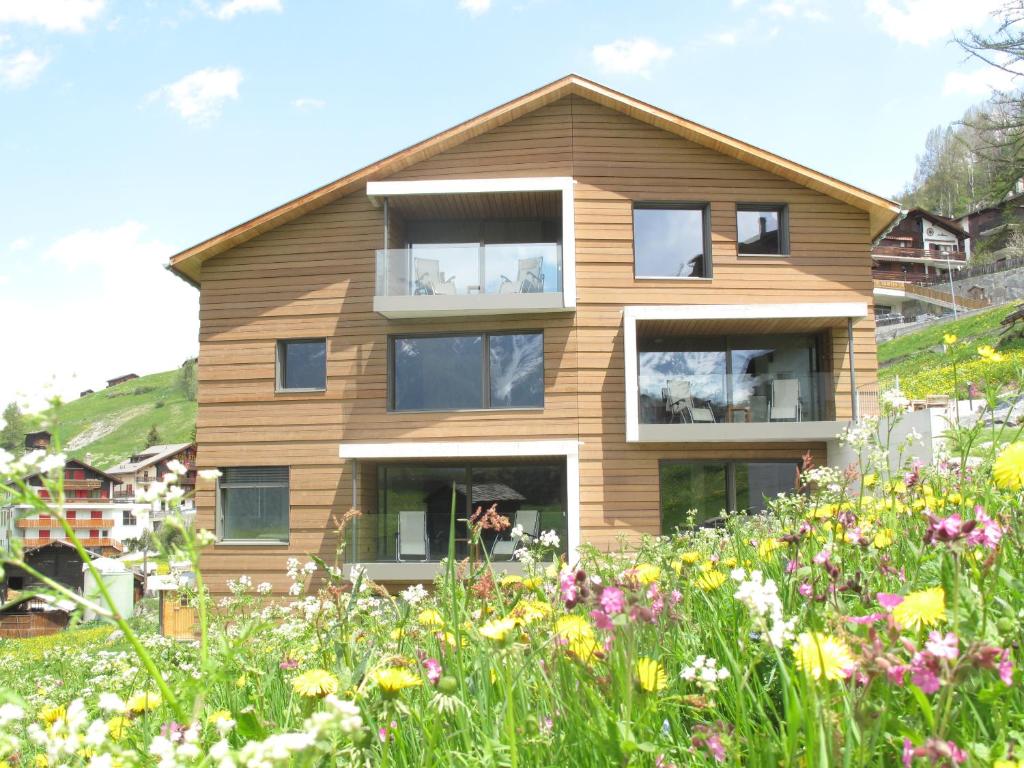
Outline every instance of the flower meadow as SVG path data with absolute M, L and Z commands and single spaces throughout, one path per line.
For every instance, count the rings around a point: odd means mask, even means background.
M 586 548 L 569 562 L 554 556 L 551 536 L 530 546 L 520 575 L 483 562 L 445 562 L 436 581 L 390 595 L 357 569 L 312 558 L 287 564 L 294 587 L 286 598 L 240 574 L 225 597 L 207 595 L 200 575 L 193 595 L 202 631 L 196 642 L 160 638 L 146 622 L 128 622 L 107 610 L 105 623 L 71 631 L 89 639 L 61 645 L 58 653 L 28 652 L 35 641 L 0 642 L 0 766 L 214 766 L 218 768 L 333 765 L 574 766 L 1024 766 L 1024 700 L 1019 669 L 1024 600 L 1020 509 L 1024 490 L 1024 441 L 980 424 L 954 434 L 948 456 L 929 465 L 898 459 L 906 447 L 888 445 L 891 420 L 852 426 L 844 438 L 862 457 L 856 466 L 829 469 L 804 460 L 796 492 L 771 500 L 768 514 L 728 517 L 722 527 L 681 531 L 602 552 Z M 59 468 L 61 457 L 30 455 L 20 460 L 0 457 L 0 472 L 16 478 L 37 467 Z M 185 554 L 196 562 L 208 535 L 185 530 Z

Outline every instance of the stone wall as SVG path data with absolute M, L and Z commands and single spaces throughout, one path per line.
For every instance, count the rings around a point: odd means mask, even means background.
M 976 296 L 971 290 L 980 288 L 983 292 L 983 296 L 991 301 L 994 306 L 1024 298 L 1024 267 L 953 281 L 954 291 L 957 296 Z M 935 290 L 940 290 L 939 285 L 934 285 Z M 947 284 L 943 284 L 943 289 L 947 289 Z

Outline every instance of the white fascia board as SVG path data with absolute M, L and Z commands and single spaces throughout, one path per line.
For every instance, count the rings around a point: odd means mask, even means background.
M 370 196 L 423 195 L 434 194 L 469 194 L 501 192 L 552 191 L 571 193 L 573 182 L 572 177 L 513 177 L 511 178 L 481 178 L 367 182 L 366 194 Z
M 367 443 L 342 443 L 339 448 L 339 457 L 343 459 L 393 459 L 416 458 L 483 458 L 494 457 L 579 456 L 579 440 L 538 440 L 533 441 L 412 441 Z
M 868 312 L 867 304 L 863 302 L 824 302 L 820 303 L 728 304 L 700 305 L 668 305 L 626 306 L 624 311 L 626 320 L 714 320 L 830 318 L 857 318 L 866 317 Z
M 639 430 L 638 413 L 639 405 L 638 358 L 636 335 L 636 326 L 637 318 L 630 310 L 642 309 L 638 307 L 626 307 L 624 311 L 624 349 L 625 359 L 624 364 L 625 384 L 626 442 L 635 442 L 639 440 Z

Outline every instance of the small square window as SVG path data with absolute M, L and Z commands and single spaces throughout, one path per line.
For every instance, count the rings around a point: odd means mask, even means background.
M 634 207 L 633 221 L 634 257 L 635 276 L 639 278 L 706 278 L 711 276 L 709 209 L 707 205 L 642 203 Z
M 788 211 L 786 205 L 738 204 L 736 216 L 737 226 L 737 246 L 739 255 L 786 255 L 789 251 L 788 226 Z
M 218 531 L 221 541 L 245 541 L 275 543 L 287 543 L 289 538 L 289 467 L 230 467 L 221 469 L 222 476 L 218 482 Z
M 302 391 L 323 391 L 326 387 L 326 339 L 297 339 L 295 340 L 278 340 L 277 345 L 277 389 L 281 391 L 295 390 Z

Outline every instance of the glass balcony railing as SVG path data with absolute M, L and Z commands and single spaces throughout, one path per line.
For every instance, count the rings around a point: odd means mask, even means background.
M 408 248 L 378 250 L 376 256 L 376 296 L 398 297 L 436 295 L 454 296 L 479 294 L 502 295 L 562 292 L 562 248 L 558 243 L 470 244 L 418 244 Z
M 682 374 L 672 377 L 641 375 L 639 379 L 639 415 L 641 424 L 691 423 L 696 424 L 725 423 L 774 423 L 820 421 L 831 421 L 836 418 L 835 397 L 831 373 L 778 374 L 727 374 L 714 372 Z

